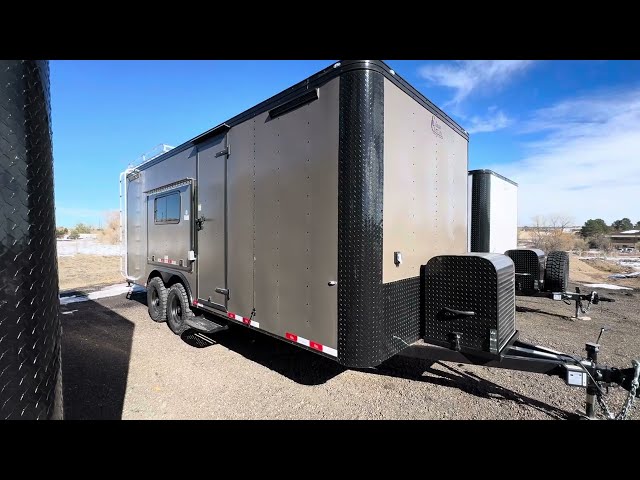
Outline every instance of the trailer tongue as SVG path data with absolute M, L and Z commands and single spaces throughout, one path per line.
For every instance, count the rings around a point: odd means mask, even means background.
M 604 327 L 596 342 L 585 344 L 586 358 L 581 358 L 544 347 L 520 341 L 515 326 L 515 285 L 514 264 L 508 257 L 498 254 L 471 253 L 466 255 L 450 255 L 434 257 L 421 269 L 422 321 L 424 341 L 414 343 L 398 354 L 405 357 L 446 361 L 537 373 L 560 377 L 570 386 L 586 388 L 586 418 L 596 418 L 596 401 L 608 419 L 626 419 L 636 397 L 640 396 L 639 381 L 640 363 L 634 359 L 630 368 L 621 369 L 598 364 L 599 343 Z M 620 385 L 629 392 L 620 413 L 613 415 L 605 402 L 603 390 L 611 385 Z

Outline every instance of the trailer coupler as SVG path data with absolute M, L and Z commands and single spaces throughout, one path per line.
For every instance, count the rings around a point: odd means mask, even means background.
M 405 357 L 445 361 L 544 374 L 562 378 L 568 386 L 585 388 L 587 395 L 585 418 L 596 419 L 596 402 L 607 419 L 626 419 L 636 397 L 640 396 L 639 380 L 640 372 L 640 362 L 633 360 L 630 368 L 621 369 L 598 364 L 597 357 L 600 347 L 597 343 L 586 343 L 587 358 L 580 358 L 544 347 L 533 345 L 517 340 L 517 331 L 498 356 L 485 354 L 481 352 L 457 351 L 452 349 L 420 342 L 412 344 L 398 354 Z M 619 385 L 629 393 L 619 414 L 613 416 L 604 400 L 604 390 L 613 385 Z
M 581 292 L 579 287 L 575 287 L 576 292 L 539 292 L 541 291 L 532 292 L 516 291 L 516 296 L 537 297 L 546 298 L 558 301 L 563 301 L 568 304 L 575 301 L 575 317 L 567 317 L 569 318 L 585 320 L 589 320 L 592 318 L 585 316 L 580 316 L 581 314 L 585 315 L 589 312 L 591 305 L 596 305 L 600 302 L 615 302 L 615 300 L 607 297 L 601 296 L 595 290 L 587 294 Z

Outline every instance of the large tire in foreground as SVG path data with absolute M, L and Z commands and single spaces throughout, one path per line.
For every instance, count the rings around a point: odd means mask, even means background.
M 147 283 L 147 303 L 149 315 L 154 322 L 165 322 L 167 319 L 167 307 L 166 309 L 168 292 L 161 277 L 154 277 Z
M 553 251 L 547 255 L 544 279 L 544 290 L 550 292 L 563 292 L 567 290 L 569 277 L 569 256 L 567 252 L 563 251 Z
M 169 290 L 167 301 L 166 310 L 167 322 L 170 328 L 176 335 L 180 335 L 190 328 L 185 323 L 188 318 L 193 317 L 193 313 L 190 308 L 188 296 L 183 285 L 179 283 L 175 283 Z

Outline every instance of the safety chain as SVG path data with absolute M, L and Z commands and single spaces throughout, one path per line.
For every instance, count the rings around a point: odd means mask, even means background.
M 596 398 L 607 419 L 612 420 L 625 420 L 627 417 L 633 405 L 635 398 L 637 389 L 640 384 L 639 380 L 640 374 L 640 363 L 636 359 L 632 360 L 632 365 L 634 368 L 634 375 L 628 395 L 619 414 L 615 416 L 611 413 L 602 396 L 601 389 L 597 390 Z

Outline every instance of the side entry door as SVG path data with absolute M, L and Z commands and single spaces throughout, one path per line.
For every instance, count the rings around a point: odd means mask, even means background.
M 196 221 L 197 241 L 197 272 L 198 276 L 197 287 L 199 301 L 204 304 L 217 309 L 226 310 L 228 297 L 226 263 L 226 170 L 227 154 L 226 135 L 222 134 L 198 145 Z

